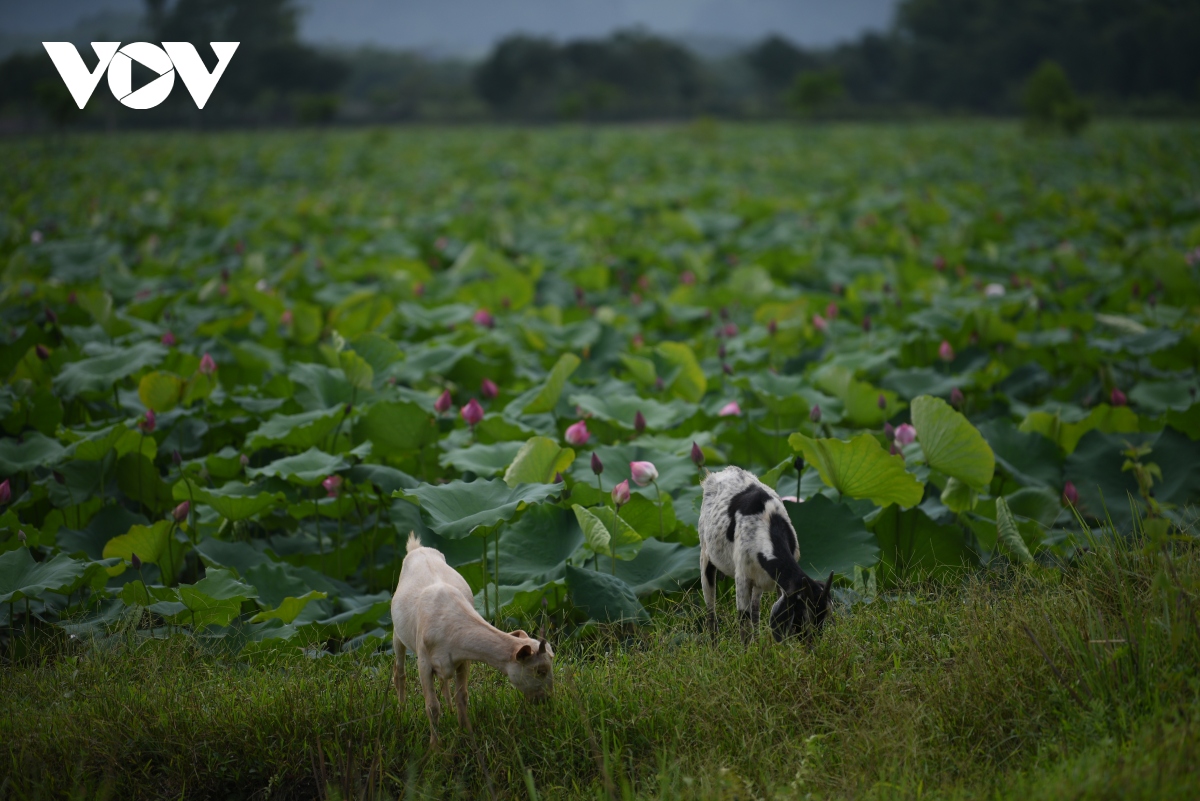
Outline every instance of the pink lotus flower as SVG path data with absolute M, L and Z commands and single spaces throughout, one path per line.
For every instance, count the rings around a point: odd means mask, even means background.
M 768 323 L 767 330 L 768 328 L 768 334 L 773 337 L 777 334 L 778 328 L 778 324 L 776 319 L 771 319 Z
M 177 344 L 175 335 L 169 330 L 162 335 L 160 342 L 167 347 L 173 347 Z
M 947 340 L 943 340 L 939 346 L 938 351 L 938 355 L 940 359 L 946 362 L 951 362 L 955 357 L 955 353 L 953 348 Z
M 961 407 L 965 399 L 963 393 L 959 388 L 955 387 L 951 391 L 949 400 L 952 406 L 956 408 Z
M 835 302 L 830 302 L 825 309 L 825 317 L 829 320 L 833 320 L 837 318 L 838 314 L 838 308 Z
M 460 414 L 463 420 L 472 428 L 482 420 L 485 414 L 483 408 L 476 399 L 472 398 L 468 403 L 460 409 Z
M 130 564 L 132 569 L 140 571 L 142 564 L 142 560 L 138 557 L 136 553 L 131 553 Z
M 634 422 L 635 431 L 639 434 L 643 433 L 647 427 L 647 422 L 642 412 L 638 410 L 635 415 Z
M 200 361 L 198 369 L 200 373 L 207 375 L 212 375 L 217 370 L 217 366 L 214 360 L 209 353 L 205 353 Z
M 895 429 L 895 442 L 902 446 L 910 444 L 916 440 L 917 434 L 915 427 L 910 424 L 906 423 L 899 426 Z
M 12 495 L 10 480 L 6 479 L 0 485 L 0 504 L 7 504 L 11 501 Z
M 1079 497 L 1078 492 L 1072 481 L 1066 481 L 1063 488 L 1062 495 L 1063 500 L 1068 504 L 1072 506 L 1077 505 Z
M 138 428 L 144 433 L 152 433 L 156 428 L 156 416 L 153 410 L 147 410 L 144 419 L 138 422 Z
M 633 481 L 639 486 L 646 487 L 655 481 L 658 477 L 658 472 L 654 464 L 648 461 L 633 461 L 629 463 Z
M 788 496 L 781 496 L 780 501 L 786 501 L 790 502 L 797 503 L 801 502 L 797 496 L 790 495 Z
M 585 445 L 590 438 L 590 433 L 587 428 L 586 420 L 581 420 L 566 429 L 565 436 L 566 441 L 571 445 L 575 447 L 579 447 Z
M 47 361 L 50 355 L 50 350 L 43 344 L 38 343 L 35 347 L 35 353 L 38 359 L 42 361 Z
M 343 481 L 341 477 L 336 475 L 332 475 L 322 480 L 322 487 L 327 491 L 327 497 L 333 498 L 337 496 Z
M 486 378 L 482 380 L 480 392 L 483 397 L 489 400 L 493 399 L 498 395 L 499 391 L 498 386 L 491 380 Z
M 818 423 L 821 421 L 822 413 L 819 405 L 814 405 L 810 411 L 809 416 L 811 422 Z
M 175 507 L 172 513 L 173 518 L 177 522 L 183 522 L 188 516 L 190 509 L 190 502 L 185 500 Z
M 1119 389 L 1114 387 L 1110 393 L 1110 401 L 1112 406 L 1123 406 L 1127 405 L 1127 396 Z
M 685 285 L 694 285 L 696 281 L 696 277 L 694 272 L 690 270 L 684 270 L 680 275 L 680 282 Z
M 694 464 L 699 468 L 703 466 L 705 462 L 705 458 L 702 450 L 694 441 L 691 450 L 690 457 Z
M 289 309 L 284 311 L 281 315 L 280 321 L 283 326 L 292 326 L 294 319 L 294 315 L 292 310 Z
M 452 397 L 449 390 L 445 390 L 437 399 L 434 404 L 435 411 L 440 414 L 445 412 L 452 407 Z
M 822 334 L 827 333 L 828 329 L 828 322 L 825 317 L 824 317 L 819 314 L 814 314 L 812 320 L 813 327 Z
M 880 410 L 886 410 L 887 406 L 887 401 L 886 397 L 882 394 L 880 394 L 877 399 L 877 405 Z
M 725 337 L 735 337 L 738 333 L 738 326 L 731 322 L 725 325 L 723 329 L 723 333 Z
M 494 318 L 486 309 L 479 309 L 473 316 L 473 320 L 476 325 L 487 328 L 493 328 L 495 323 Z
M 239 462 L 242 467 L 247 467 L 250 462 L 248 455 L 244 453 L 239 455 Z
M 740 416 L 741 410 L 737 401 L 730 401 L 718 411 L 718 416 L 722 417 L 731 416 Z
M 617 507 L 628 503 L 631 497 L 629 484 L 628 480 L 624 480 L 613 487 L 611 494 L 614 502 Z
M 863 331 L 869 333 L 872 327 L 872 322 L 870 316 L 866 315 L 863 319 L 861 324 Z
M 603 464 L 597 453 L 593 452 L 591 456 L 590 464 L 592 470 L 595 475 L 602 475 L 604 468 Z

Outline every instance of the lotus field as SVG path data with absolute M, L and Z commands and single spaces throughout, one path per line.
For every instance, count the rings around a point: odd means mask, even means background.
M 841 611 L 913 581 L 949 581 L 1004 565 L 1069 563 L 1093 529 L 1160 537 L 1191 526 L 1200 494 L 1200 140 L 1185 128 L 1106 125 L 1079 141 L 1032 140 L 1003 125 L 964 124 L 902 128 L 721 127 L 703 123 L 671 128 L 128 135 L 4 142 L 1 225 L 3 346 L 0 350 L 0 620 L 9 654 L 58 627 L 77 638 L 190 636 L 227 649 L 373 650 L 391 641 L 388 605 L 409 531 L 442 550 L 471 585 L 479 612 L 503 625 L 547 621 L 559 641 L 608 623 L 641 624 L 698 584 L 699 475 L 730 463 L 752 470 L 785 497 L 809 575 L 834 573 Z

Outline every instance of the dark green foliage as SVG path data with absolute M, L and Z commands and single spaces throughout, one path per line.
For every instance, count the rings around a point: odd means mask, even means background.
M 1030 130 L 1037 132 L 1060 131 L 1073 136 L 1079 134 L 1089 122 L 1090 112 L 1086 103 L 1077 97 L 1066 74 L 1058 64 L 1052 61 L 1046 61 L 1032 74 L 1024 86 L 1023 99 L 1026 123 Z
M 840 75 L 836 70 L 813 70 L 800 73 L 796 78 L 788 94 L 788 103 L 795 112 L 805 115 L 814 115 L 825 111 L 843 96 L 844 90 Z

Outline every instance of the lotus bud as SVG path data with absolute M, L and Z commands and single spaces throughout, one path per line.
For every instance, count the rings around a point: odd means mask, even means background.
M 863 319 L 861 324 L 863 331 L 869 333 L 872 327 L 872 322 L 870 316 L 866 315 Z
M 1127 405 L 1127 396 L 1118 388 L 1114 387 L 1110 393 L 1110 401 L 1112 406 L 1123 406 Z
M 144 433 L 152 433 L 156 428 L 156 415 L 152 409 L 147 411 L 143 420 L 138 423 L 139 429 Z
M 776 319 L 771 319 L 768 323 L 767 329 L 769 335 L 773 337 L 777 334 L 778 328 L 778 324 Z
M 879 394 L 877 401 L 877 407 L 881 410 L 886 410 L 888 404 L 886 398 L 883 394 Z
M 825 309 L 825 317 L 829 320 L 834 320 L 838 315 L 838 308 L 835 302 L 830 302 Z
M 280 322 L 283 326 L 289 326 L 293 325 L 294 319 L 294 312 L 290 309 L 283 311 L 281 315 Z
M 938 351 L 938 355 L 941 360 L 947 362 L 951 362 L 955 357 L 954 349 L 947 340 L 943 340 L 939 346 Z
M 614 504 L 619 507 L 629 502 L 631 497 L 629 483 L 627 479 L 614 486 L 611 493 Z
M 7 504 L 11 501 L 12 495 L 10 480 L 6 479 L 0 484 L 0 505 Z
M 18 539 L 21 544 L 25 545 L 27 541 L 27 536 L 24 530 L 18 530 Z
M 949 398 L 951 405 L 957 408 L 961 407 L 965 399 L 963 393 L 959 388 L 955 387 L 952 390 Z
M 244 453 L 239 455 L 239 463 L 243 468 L 248 466 L 250 462 L 248 455 Z
M 452 405 L 452 397 L 449 390 L 444 390 L 434 403 L 435 410 L 440 414 L 446 412 Z
M 175 507 L 172 513 L 174 520 L 178 523 L 182 523 L 188 516 L 190 509 L 190 501 L 185 500 Z
M 206 375 L 212 375 L 217 370 L 217 366 L 214 360 L 209 353 L 205 353 L 200 361 L 199 368 L 199 372 Z
M 602 462 L 597 454 L 594 451 L 591 456 L 591 469 L 595 475 L 600 475 L 603 473 L 604 467 Z
M 917 431 L 913 425 L 905 423 L 895 428 L 894 442 L 902 447 L 912 443 L 917 439 Z
M 725 325 L 723 330 L 724 336 L 731 338 L 737 335 L 739 330 L 736 324 L 730 322 Z
M 484 416 L 484 410 L 477 400 L 473 398 L 468 403 L 460 409 L 461 418 L 472 428 L 482 420 Z
M 495 323 L 494 318 L 486 309 L 480 309 L 474 313 L 473 320 L 476 325 L 486 328 L 493 328 Z
M 828 329 L 828 323 L 826 319 L 819 314 L 814 314 L 812 320 L 813 327 L 822 334 L 826 333 Z
M 722 343 L 718 348 L 718 355 L 720 359 L 725 360 L 727 352 L 725 345 Z
M 641 434 L 645 431 L 647 424 L 646 420 L 642 412 L 638 410 L 635 415 L 634 422 L 634 428 L 637 434 Z
M 654 464 L 648 461 L 633 461 L 629 463 L 633 481 L 639 486 L 644 487 L 649 485 L 657 479 L 659 474 Z
M 489 400 L 493 399 L 498 395 L 499 391 L 498 386 L 491 380 L 486 378 L 482 380 L 480 392 L 483 397 Z
M 58 325 L 58 318 L 56 313 L 50 307 L 45 307 L 44 312 L 45 317 L 47 322 L 48 322 L 52 325 Z
M 164 332 L 160 340 L 162 344 L 168 347 L 175 347 L 177 343 L 175 335 L 169 330 Z
M 889 423 L 885 423 L 883 431 L 885 435 L 888 439 L 894 439 L 895 434 L 895 430 L 893 426 Z
M 718 416 L 722 417 L 731 416 L 740 416 L 741 410 L 737 401 L 730 401 L 718 411 Z
M 893 440 L 889 447 L 889 455 L 894 456 L 900 454 L 896 444 Z
M 946 259 L 941 255 L 937 255 L 934 260 L 934 268 L 939 272 L 943 272 L 946 267 Z
M 65 475 L 59 471 L 55 470 L 52 472 L 52 476 L 56 483 L 60 485 L 65 485 L 66 481 Z
M 561 472 L 556 472 L 556 473 L 552 482 L 556 484 L 563 483 L 564 479 Z
M 337 497 L 341 485 L 343 481 L 341 477 L 336 475 L 330 475 L 322 481 L 322 487 L 327 491 L 327 497 L 333 498 Z
M 579 447 L 585 445 L 590 438 L 590 433 L 587 428 L 586 420 L 581 420 L 566 429 L 565 436 L 567 443 L 575 447 Z
M 138 557 L 136 553 L 131 553 L 130 563 L 132 568 L 140 571 L 142 564 L 142 560 Z
M 1140 282 L 1134 281 L 1131 287 L 1131 293 L 1132 297 L 1136 298 L 1140 297 L 1141 291 Z
M 174 449 L 171 454 L 172 462 L 176 467 L 181 466 L 182 461 L 182 457 L 180 452 L 178 449 Z
M 657 392 L 662 392 L 665 386 L 664 382 L 661 376 L 656 376 L 654 385 Z
M 690 457 L 694 464 L 699 468 L 705 464 L 705 458 L 702 450 L 694 441 L 691 450 Z
M 726 375 L 732 375 L 733 373 L 732 367 L 727 363 L 722 363 L 722 372 Z
M 50 355 L 49 349 L 43 344 L 38 343 L 35 347 L 35 352 L 38 359 L 44 361 L 48 359 Z
M 810 421 L 814 423 L 818 423 L 821 421 L 822 415 L 821 409 L 819 405 L 814 405 L 811 409 L 809 415 Z
M 1069 505 L 1074 506 L 1078 503 L 1078 492 L 1072 481 L 1066 481 L 1063 488 L 1062 495 L 1063 500 Z

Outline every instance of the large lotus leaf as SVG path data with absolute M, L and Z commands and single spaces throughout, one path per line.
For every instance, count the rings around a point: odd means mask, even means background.
M 118 424 L 89 432 L 66 431 L 63 436 L 76 437 L 82 433 L 82 438 L 77 439 L 67 446 L 63 454 L 64 458 L 88 461 L 95 461 L 103 458 L 130 430 L 123 425 Z
M 562 491 L 562 485 L 548 484 L 522 484 L 511 488 L 499 479 L 481 480 L 468 483 L 458 480 L 441 485 L 423 485 L 414 489 L 399 489 L 392 495 L 414 501 L 420 506 L 422 518 L 430 528 L 442 537 L 457 539 L 473 534 L 486 535 L 503 523 L 514 519 L 530 505 L 540 503 Z
M 159 414 L 167 412 L 175 408 L 181 400 L 184 389 L 184 380 L 171 373 L 156 371 L 144 375 L 139 382 L 138 391 L 139 398 L 144 406 Z
M 248 571 L 258 566 L 272 564 L 271 559 L 249 543 L 240 541 L 226 541 L 207 536 L 196 545 L 195 550 L 202 558 L 206 565 L 233 569 L 241 576 L 257 587 L 257 583 L 247 578 Z M 268 603 L 275 602 L 272 595 L 262 587 L 259 587 L 261 597 L 265 597 Z
M 516 522 L 502 531 L 499 540 L 499 571 L 501 587 L 520 584 L 529 581 L 544 583 L 562 578 L 566 561 L 584 542 L 584 536 L 573 511 L 549 504 L 541 504 L 530 509 Z M 489 572 L 493 572 L 492 553 L 489 549 Z
M 505 473 L 503 480 L 508 486 L 513 487 L 523 483 L 552 483 L 557 475 L 568 469 L 575 459 L 575 453 L 573 449 L 561 446 L 555 441 L 545 437 L 534 437 L 523 444 Z
M 11 437 L 0 438 L 0 475 L 11 476 L 40 467 L 51 467 L 58 463 L 64 452 L 63 446 L 57 441 L 35 431 L 25 433 L 21 441 Z
M 621 506 L 620 517 L 631 525 L 644 539 L 651 537 L 666 538 L 674 532 L 678 522 L 675 515 L 672 497 L 664 492 L 661 497 L 661 510 L 658 500 L 652 500 L 648 495 L 632 494 L 629 502 Z
M 0 603 L 12 603 L 26 598 L 37 599 L 47 592 L 64 594 L 78 587 L 87 577 L 89 562 L 76 560 L 65 554 L 61 553 L 44 562 L 35 562 L 28 548 L 20 547 L 0 555 Z
M 54 380 L 54 388 L 62 397 L 71 398 L 85 392 L 96 392 L 109 393 L 117 382 L 147 367 L 157 365 L 168 353 L 168 349 L 157 342 L 143 342 L 128 347 L 88 346 L 89 358 L 65 364 Z
M 294 398 L 307 412 L 321 412 L 334 408 L 341 409 L 354 398 L 354 390 L 345 379 L 343 372 L 321 364 L 301 362 L 290 365 L 288 375 L 294 387 Z
M 707 379 L 693 351 L 688 345 L 678 342 L 662 342 L 655 349 L 656 354 L 678 372 L 667 389 L 672 394 L 692 403 L 699 403 L 707 391 Z
M 352 339 L 351 345 L 354 351 L 367 362 L 375 374 L 380 374 L 394 363 L 400 360 L 403 356 L 399 346 L 385 336 L 372 332 L 366 332 Z
M 996 499 L 997 545 L 1014 561 L 1022 563 L 1031 563 L 1033 559 L 1018 529 L 1013 515 L 1005 499 L 1001 497 Z
M 1132 518 L 1128 495 L 1138 496 L 1138 489 L 1132 473 L 1121 471 L 1126 457 L 1121 453 L 1126 447 L 1123 437 L 1107 434 L 1093 429 L 1082 436 L 1072 454 L 1067 458 L 1064 468 L 1064 479 L 1073 482 L 1080 496 L 1076 507 L 1086 516 L 1103 519 L 1107 513 L 1123 532 L 1130 525 Z
M 164 579 L 170 581 L 176 576 L 189 545 L 176 541 L 172 521 L 161 520 L 149 526 L 135 525 L 125 534 L 115 537 L 106 544 L 102 554 L 104 558 L 119 558 L 123 560 L 108 569 L 109 574 L 115 576 L 124 572 L 134 554 L 143 562 L 157 565 Z
M 639 602 L 633 589 L 621 579 L 607 573 L 577 568 L 568 565 L 566 569 L 566 582 L 572 603 L 592 619 L 602 623 L 623 622 L 645 622 L 649 620 L 649 615 Z
M 946 374 L 928 367 L 921 367 L 887 372 L 880 384 L 885 388 L 893 390 L 901 397 L 910 400 L 921 395 L 948 396 L 955 388 L 964 389 L 972 386 L 973 380 L 965 376 Z
M 526 414 L 535 414 L 549 412 L 556 407 L 567 379 L 572 375 L 582 361 L 572 353 L 563 353 L 552 368 L 546 379 L 530 402 L 526 404 L 522 412 Z
M 389 496 L 396 490 L 402 488 L 412 488 L 418 486 L 421 482 L 412 476 L 398 469 L 382 465 L 368 464 L 359 464 L 351 468 L 346 474 L 349 480 L 359 483 L 369 483 L 378 489 L 381 494 Z
M 401 382 L 411 385 L 420 382 L 428 375 L 447 375 L 460 360 L 475 353 L 476 349 L 475 344 L 471 343 L 460 347 L 445 344 L 423 345 L 410 348 L 404 360 L 395 363 L 387 369 L 386 373 Z
M 1091 430 L 1098 430 L 1106 434 L 1119 433 L 1134 433 L 1142 430 L 1138 415 L 1126 406 L 1113 407 L 1106 404 L 1099 404 L 1084 419 L 1073 422 L 1066 422 L 1061 419 L 1060 415 L 1042 411 L 1034 411 L 1029 413 L 1019 426 L 1022 432 L 1036 432 L 1056 442 L 1066 455 L 1073 453 L 1080 439 Z
M 296 622 L 297 618 L 305 611 L 311 601 L 327 598 L 326 592 L 310 591 L 299 596 L 290 596 L 283 599 L 278 605 L 264 609 L 254 616 L 250 622 L 258 623 L 273 619 L 277 619 L 286 624 Z
M 903 457 L 889 455 L 871 434 L 861 434 L 848 442 L 835 439 L 813 439 L 797 433 L 788 438 L 792 448 L 803 453 L 807 462 L 816 468 L 824 482 L 846 496 L 868 499 L 881 506 L 895 503 L 910 508 L 920 503 L 925 488 L 912 474 L 907 472 Z
M 881 390 L 866 382 L 856 380 L 853 371 L 846 366 L 827 364 L 814 373 L 814 380 L 818 389 L 841 400 L 844 406 L 843 414 L 846 421 L 855 426 L 872 428 L 880 426 L 903 408 L 894 391 Z M 879 397 L 884 397 L 885 408 L 879 408 Z
M 528 580 L 515 585 L 502 585 L 499 590 L 499 608 L 501 617 L 515 616 L 520 617 L 534 615 L 540 611 L 541 602 L 545 599 L 548 603 L 547 608 L 552 611 L 560 605 L 555 600 L 563 594 L 564 583 L 562 578 L 554 581 L 544 582 Z M 474 607 L 483 616 L 487 611 L 496 616 L 497 593 L 495 584 L 490 584 L 484 589 L 480 589 L 474 596 Z M 485 591 L 487 595 L 486 604 L 484 599 Z
M 439 457 L 439 464 L 443 467 L 452 467 L 462 473 L 471 472 L 480 477 L 490 478 L 503 473 L 526 444 L 518 441 L 505 441 L 492 444 L 476 444 L 448 451 Z
M 189 478 L 174 484 L 173 495 L 175 501 L 191 500 L 211 506 L 226 519 L 233 521 L 244 520 L 266 512 L 283 501 L 283 494 L 264 491 L 256 486 L 230 481 L 218 488 L 209 489 L 195 484 Z
M 1012 515 L 1033 520 L 1045 527 L 1052 526 L 1064 512 L 1059 490 L 1040 486 L 1038 487 L 1025 487 L 1004 497 Z
M 287 447 L 299 450 L 315 447 L 331 433 L 345 414 L 344 407 L 339 406 L 292 415 L 276 415 L 261 425 L 246 438 L 246 449 L 252 452 L 269 447 Z
M 978 563 L 977 556 L 969 546 L 966 535 L 956 524 L 940 525 L 918 508 L 904 509 L 889 505 L 869 525 L 876 536 L 880 549 L 882 578 L 887 582 L 919 578 L 923 576 L 941 577 Z
M 102 506 L 81 531 L 59 528 L 55 535 L 56 544 L 64 553 L 84 555 L 93 560 L 103 560 L 103 550 L 108 541 L 129 531 L 133 525 L 148 525 L 148 520 L 140 514 L 134 514 L 118 503 Z
M 278 459 L 261 468 L 247 468 L 246 472 L 249 477 L 253 478 L 261 476 L 276 477 L 305 486 L 315 486 L 328 477 L 348 468 L 349 464 L 339 456 L 325 453 L 315 448 L 310 448 L 301 454 Z
M 233 572 L 219 568 L 208 568 L 205 578 L 193 585 L 181 585 L 178 589 L 181 602 L 187 607 L 188 613 L 180 615 L 180 622 L 187 620 L 198 628 L 216 625 L 227 626 L 240 615 L 243 602 L 256 596 L 254 588 L 238 580 Z
M 1181 507 L 1200 504 L 1200 444 L 1172 428 L 1167 426 L 1155 441 L 1150 456 L 1142 457 L 1142 461 L 1157 464 L 1162 472 L 1162 480 L 1155 485 L 1155 492 L 1158 500 Z
M 962 415 L 941 399 L 926 395 L 916 398 L 911 404 L 911 415 L 922 450 L 930 467 L 959 480 L 978 491 L 985 490 L 994 475 L 995 459 L 993 452 L 981 433 Z
M 879 560 L 879 548 L 874 534 L 868 531 L 862 519 L 845 505 L 818 494 L 802 503 L 784 501 L 785 507 L 797 535 L 800 552 L 800 565 L 809 576 L 823 580 L 831 571 L 848 578 L 853 578 L 855 566 L 866 568 L 874 566 Z
M 629 463 L 635 461 L 651 461 L 659 472 L 657 483 L 663 493 L 673 493 L 696 484 L 696 469 L 688 457 L 665 453 L 659 450 L 645 447 L 636 442 L 617 445 L 597 446 L 593 452 L 601 459 L 604 469 L 602 478 L 606 493 L 614 485 L 629 479 L 631 491 L 655 498 L 654 486 L 640 488 L 633 481 Z M 585 485 L 595 490 L 596 478 L 591 469 L 591 453 L 584 452 L 577 457 L 570 471 L 571 478 L 580 485 Z
M 172 505 L 172 491 L 161 478 L 157 469 L 150 459 L 139 453 L 132 453 L 122 456 L 117 462 L 115 472 L 119 489 L 126 497 L 139 502 L 152 512 L 163 512 Z
M 676 592 L 684 590 L 699 580 L 699 547 L 659 541 L 655 538 L 648 538 L 636 557 L 630 560 L 617 560 L 616 576 L 630 586 L 636 596 L 640 597 L 656 592 Z M 601 573 L 609 574 L 612 570 L 612 560 L 606 556 L 600 556 L 597 567 Z
M 358 633 L 365 628 L 376 626 L 382 617 L 388 614 L 390 603 L 389 593 L 384 592 L 373 596 L 343 598 L 338 605 L 343 610 L 328 618 L 320 620 L 307 627 L 314 637 L 323 640 L 333 638 L 345 639 Z
M 1194 403 L 1193 393 L 1196 388 L 1195 379 L 1180 379 L 1165 381 L 1140 381 L 1128 393 L 1128 401 L 1144 412 L 1161 413 L 1170 410 L 1185 411 Z
M 698 407 L 677 399 L 665 403 L 629 393 L 591 394 L 582 393 L 570 395 L 569 402 L 595 418 L 613 423 L 627 430 L 634 430 L 635 419 L 638 412 L 642 413 L 648 429 L 662 431 L 673 427 L 694 415 Z
M 1193 440 L 1200 440 L 1200 404 L 1196 404 L 1181 412 L 1174 410 L 1168 412 L 1166 418 L 1167 425 L 1186 435 Z
M 604 507 L 596 507 L 586 508 L 574 503 L 572 507 L 588 547 L 594 552 L 614 556 L 618 559 L 633 559 L 644 543 L 641 535 L 624 520 L 618 517 L 614 520 L 614 510 Z
M 339 364 L 348 383 L 354 388 L 361 391 L 371 389 L 374 379 L 374 371 L 372 367 L 361 355 L 350 349 L 337 354 Z
M 403 402 L 385 401 L 373 404 L 355 426 L 355 438 L 369 440 L 378 455 L 393 454 L 417 449 L 436 440 L 438 433 L 436 422 L 431 415 L 414 402 Z
M 1009 420 L 995 419 L 980 424 L 979 429 L 993 451 L 997 464 L 1020 485 L 1028 487 L 1046 486 L 1056 489 L 1061 488 L 1063 458 L 1060 450 L 1055 443 L 1041 434 L 1019 431 Z

